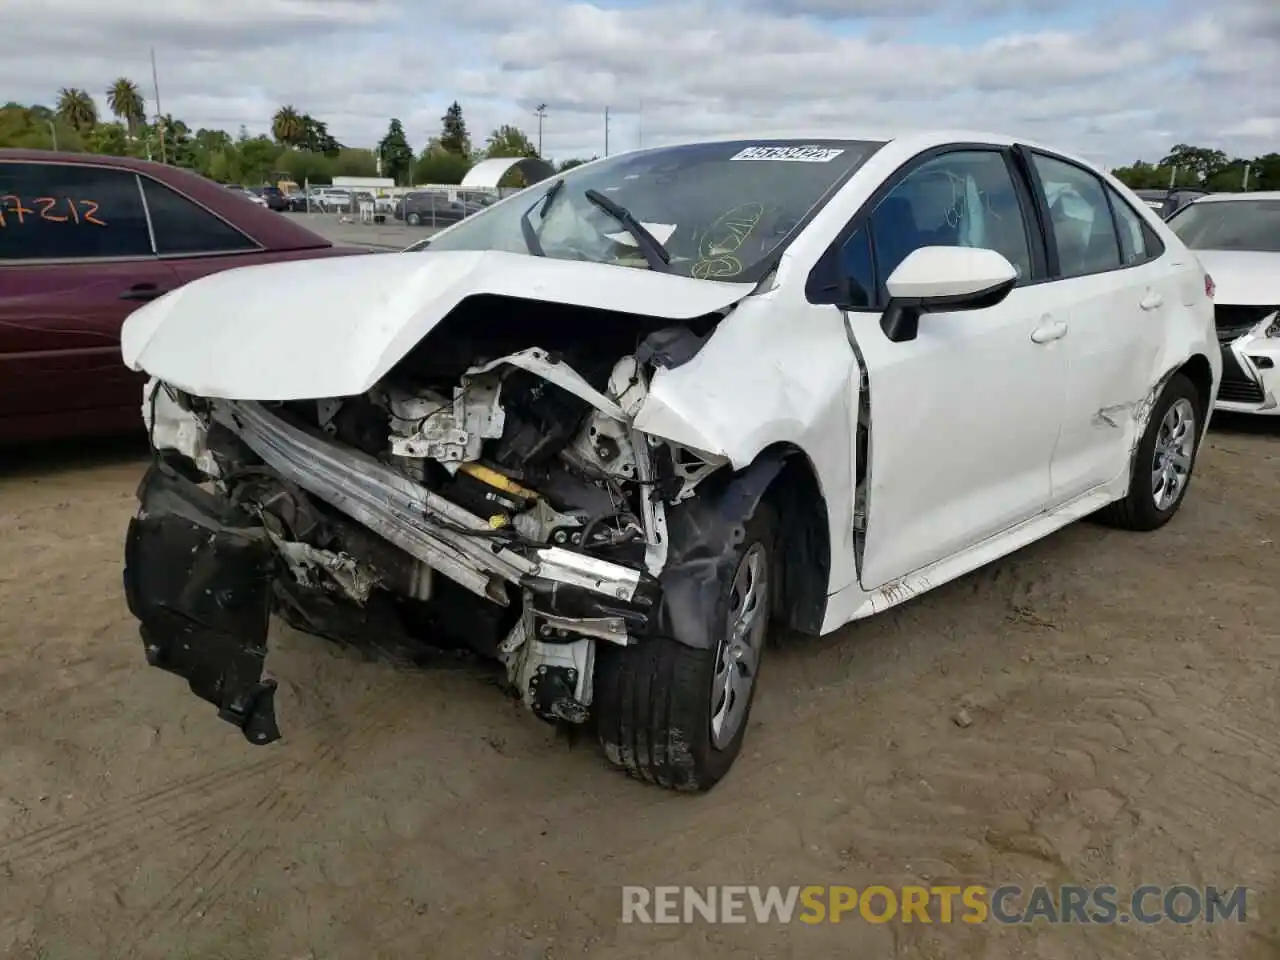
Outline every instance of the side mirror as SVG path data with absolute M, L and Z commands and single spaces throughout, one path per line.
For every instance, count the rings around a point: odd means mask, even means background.
M 886 286 L 890 298 L 881 320 L 882 329 L 892 342 L 905 342 L 917 337 L 919 317 L 926 313 L 977 310 L 995 306 L 1005 299 L 1017 282 L 1017 271 L 1007 258 L 993 249 L 949 246 L 929 246 L 916 249 L 903 260 L 887 279 Z

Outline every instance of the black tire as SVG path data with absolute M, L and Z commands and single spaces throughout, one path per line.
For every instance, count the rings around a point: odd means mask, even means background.
M 420 215 L 415 212 L 411 212 L 406 215 L 406 223 L 410 226 L 416 226 L 420 225 L 421 221 Z
M 709 649 L 697 649 L 667 638 L 651 638 L 624 649 L 608 643 L 597 644 L 594 711 L 598 739 L 608 761 L 635 777 L 671 789 L 689 792 L 709 790 L 728 772 L 740 750 L 749 724 L 751 708 L 759 682 L 759 669 L 767 643 L 776 583 L 781 582 L 776 571 L 776 522 L 770 508 L 762 503 L 746 526 L 743 541 L 736 546 L 725 583 L 721 583 L 715 622 L 727 628 L 733 577 L 741 561 L 756 543 L 762 545 L 765 564 L 764 634 L 757 648 L 756 667 L 741 719 L 731 739 L 718 748 L 712 737 L 713 683 L 720 654 L 719 637 L 714 638 Z
M 1152 531 L 1163 526 L 1177 513 L 1190 487 L 1198 455 L 1205 415 L 1204 402 L 1194 384 L 1180 372 L 1169 379 L 1154 404 L 1145 431 L 1133 453 L 1130 486 L 1126 496 L 1099 511 L 1096 517 L 1101 523 L 1118 528 L 1141 532 Z M 1180 401 L 1188 401 L 1195 412 L 1194 444 L 1185 481 L 1173 502 L 1163 509 L 1158 508 L 1151 489 L 1151 468 L 1162 423 L 1172 407 Z

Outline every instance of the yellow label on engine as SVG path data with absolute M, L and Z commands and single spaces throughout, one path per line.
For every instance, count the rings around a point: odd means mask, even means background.
M 504 515 L 498 514 L 490 516 L 488 523 L 492 529 L 499 529 L 507 525 L 509 519 Z

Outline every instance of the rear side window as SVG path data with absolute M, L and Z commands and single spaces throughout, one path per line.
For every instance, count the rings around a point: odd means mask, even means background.
M 1118 232 L 1121 256 L 1124 265 L 1129 266 L 1147 262 L 1156 258 L 1163 253 L 1163 245 L 1149 225 L 1116 191 L 1107 186 L 1107 194 L 1113 209 Z
M 1051 228 L 1057 249 L 1061 278 L 1067 278 L 1091 274 L 1119 268 L 1122 264 L 1120 244 L 1102 182 L 1095 176 L 1078 166 L 1034 153 L 1033 158 L 1048 209 Z
M 84 165 L 17 162 L 0 163 L 0 260 L 93 259 L 152 257 L 153 253 L 146 217 L 136 175 L 132 172 Z
M 149 177 L 142 177 L 142 183 L 154 233 L 157 252 L 161 255 L 186 255 L 242 252 L 260 249 L 258 244 L 207 210 Z

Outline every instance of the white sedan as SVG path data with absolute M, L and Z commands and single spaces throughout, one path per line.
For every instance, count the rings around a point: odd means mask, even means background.
M 1223 354 L 1223 374 L 1216 408 L 1233 412 L 1280 415 L 1280 192 L 1207 195 L 1180 209 L 1167 224 L 1192 249 L 1214 279 L 1217 332 Z
M 181 676 L 255 744 L 277 739 L 272 682 L 262 677 L 271 612 L 312 634 L 384 648 L 391 642 L 462 646 L 502 662 L 511 687 L 535 715 L 558 724 L 593 723 L 606 758 L 636 776 L 674 789 L 706 790 L 726 774 L 741 748 L 771 628 L 823 635 L 921 594 L 1091 514 L 1136 531 L 1160 528 L 1184 502 L 1223 366 L 1206 272 L 1175 234 L 1126 187 L 1074 156 L 996 136 L 946 132 L 899 137 L 729 140 L 646 149 L 596 160 L 495 204 L 403 253 L 250 267 L 201 278 L 134 312 L 122 332 L 125 364 L 150 375 L 143 411 L 157 453 L 127 538 L 125 583 L 152 663 Z

